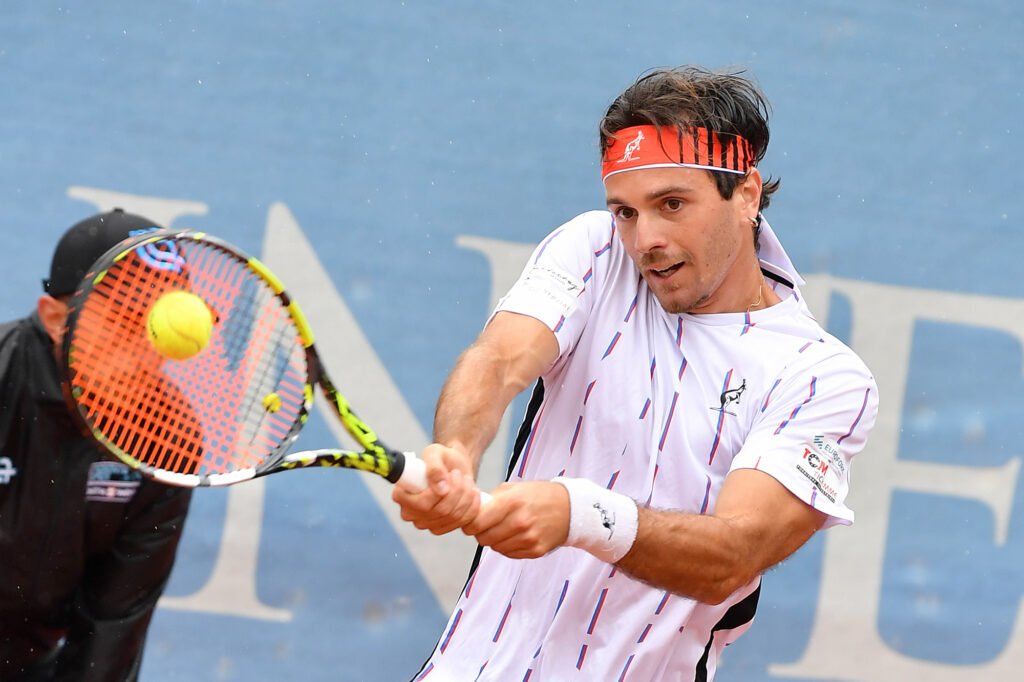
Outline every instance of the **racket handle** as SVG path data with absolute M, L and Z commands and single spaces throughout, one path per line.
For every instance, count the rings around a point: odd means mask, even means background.
M 426 464 L 412 452 L 404 452 L 405 462 L 401 476 L 396 483 L 404 483 L 417 490 L 422 490 L 428 487 L 426 475 Z
M 424 490 L 428 485 L 426 475 L 426 465 L 414 452 L 405 452 L 405 465 L 402 473 L 397 483 L 404 483 L 418 490 Z M 487 504 L 491 500 L 491 496 L 484 491 L 480 491 L 481 501 L 481 505 Z

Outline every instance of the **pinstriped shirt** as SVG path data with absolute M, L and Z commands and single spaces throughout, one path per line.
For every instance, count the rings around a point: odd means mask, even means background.
M 877 413 L 877 391 L 870 372 L 852 351 L 817 325 L 785 269 L 762 260 L 762 268 L 782 302 L 752 313 L 670 314 L 662 309 L 619 242 L 610 213 L 597 211 L 583 214 L 554 231 L 536 249 L 522 275 L 496 309 L 532 316 L 549 326 L 557 337 L 561 356 L 543 376 L 544 400 L 526 417 L 531 429 L 515 462 L 511 480 L 546 480 L 560 475 L 587 478 L 654 508 L 702 514 L 710 511 L 729 471 L 753 467 L 770 474 L 806 503 L 828 514 L 826 525 L 853 523 L 853 512 L 845 505 L 852 457 L 862 449 Z M 511 560 L 486 549 L 419 680 L 711 680 L 721 651 L 750 625 L 759 591 L 759 578 L 719 605 L 707 605 L 642 583 L 577 548 L 560 548 L 537 560 Z

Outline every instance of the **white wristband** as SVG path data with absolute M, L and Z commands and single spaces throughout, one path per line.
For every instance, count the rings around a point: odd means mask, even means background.
M 636 538 L 638 522 L 638 510 L 635 501 L 626 496 L 607 489 L 587 479 L 558 477 L 551 480 L 566 487 L 570 500 L 570 525 L 566 545 L 583 549 L 605 562 L 613 564 L 620 560 L 631 548 Z

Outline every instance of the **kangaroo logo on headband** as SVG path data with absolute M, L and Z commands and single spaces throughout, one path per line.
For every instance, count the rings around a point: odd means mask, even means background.
M 608 140 L 602 163 L 602 181 L 615 174 L 645 168 L 662 168 L 671 167 L 700 169 L 744 175 L 756 161 L 754 150 L 748 141 L 736 134 L 720 134 L 707 128 L 693 127 L 681 131 L 673 126 L 640 125 L 622 129 Z M 642 147 L 643 140 L 652 140 Z
M 635 138 L 626 145 L 623 156 L 617 163 L 624 163 L 634 159 L 633 154 L 639 150 L 641 143 L 645 138 L 642 130 L 638 130 L 636 138 Z

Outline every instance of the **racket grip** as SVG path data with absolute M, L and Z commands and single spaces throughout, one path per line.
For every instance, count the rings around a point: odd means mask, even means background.
M 414 452 L 405 452 L 405 465 L 402 473 L 397 483 L 404 483 L 418 490 L 424 490 L 428 485 L 426 475 L 426 465 Z M 491 496 L 484 491 L 480 491 L 481 501 L 481 505 L 485 505 L 491 500 Z
M 404 468 L 400 477 L 396 483 L 403 483 L 416 490 L 422 490 L 428 487 L 426 475 L 426 464 L 412 452 L 404 452 L 405 461 Z

